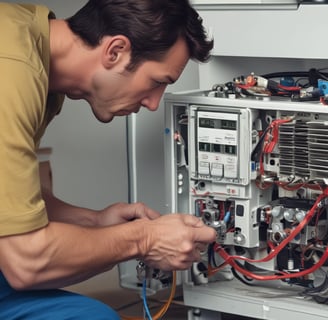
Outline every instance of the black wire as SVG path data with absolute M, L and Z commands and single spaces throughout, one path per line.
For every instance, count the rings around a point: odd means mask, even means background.
M 217 267 L 216 260 L 215 262 L 214 248 L 214 244 L 216 243 L 213 243 L 208 246 L 208 260 L 209 264 L 215 267 Z
M 261 76 L 267 79 L 273 78 L 292 77 L 300 77 L 304 78 L 305 77 L 309 79 L 310 85 L 315 86 L 317 86 L 317 80 L 320 79 L 328 80 L 328 73 L 322 72 L 319 70 L 323 70 L 328 68 L 318 69 L 312 68 L 308 71 L 296 71 L 280 72 L 268 73 Z
M 308 78 L 310 73 L 310 71 L 291 71 L 287 72 L 278 72 L 270 73 L 262 75 L 261 76 L 268 79 L 271 78 L 291 77 L 299 77 Z M 320 72 L 317 69 L 313 69 L 319 72 L 316 73 L 320 74 L 320 75 L 328 78 L 328 73 Z
M 254 286 L 254 284 L 247 281 L 242 277 L 239 274 L 234 268 L 231 268 L 231 270 L 235 278 L 239 280 L 241 282 L 249 286 Z M 252 281 L 252 279 L 249 280 Z
M 268 126 L 264 131 L 258 142 L 254 148 L 251 154 L 251 161 L 259 162 L 260 161 L 260 157 L 262 153 L 263 147 L 264 142 L 267 134 L 270 128 L 270 126 Z

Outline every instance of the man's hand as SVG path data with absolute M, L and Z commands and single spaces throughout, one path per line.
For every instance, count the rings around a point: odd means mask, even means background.
M 148 207 L 144 204 L 140 202 L 131 204 L 121 202 L 117 203 L 111 205 L 100 211 L 97 215 L 97 226 L 102 227 L 119 224 L 131 221 L 137 219 L 143 219 L 143 218 L 152 220 L 160 217 L 160 213 Z
M 143 255 L 141 258 L 148 266 L 158 268 L 162 270 L 181 270 L 189 268 L 193 262 L 200 261 L 200 252 L 203 251 L 207 244 L 212 243 L 216 240 L 216 233 L 214 229 L 207 226 L 198 218 L 194 216 L 186 214 L 168 214 L 154 220 L 149 221 L 145 221 L 144 231 L 145 235 L 141 241 L 140 250 Z

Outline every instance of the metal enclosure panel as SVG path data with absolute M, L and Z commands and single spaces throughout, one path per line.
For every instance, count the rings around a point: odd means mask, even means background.
M 235 314 L 263 319 L 275 320 L 288 317 L 292 320 L 317 320 L 326 319 L 328 314 L 328 306 L 319 304 L 300 295 L 300 288 L 281 283 L 277 284 L 273 281 L 263 283 L 257 282 L 258 286 L 248 286 L 236 280 L 229 281 L 225 280 L 215 281 L 204 284 L 196 284 L 188 272 L 185 272 L 183 285 L 184 299 L 185 304 L 193 308 L 202 309 Z M 199 90 L 165 95 L 167 137 L 166 145 L 168 152 L 166 159 L 166 174 L 168 178 L 167 186 L 168 202 L 174 210 L 185 205 L 179 202 L 189 202 L 189 208 L 192 212 L 188 196 L 189 191 L 184 189 L 179 191 L 179 177 L 181 173 L 177 156 L 177 145 L 174 134 L 179 126 L 176 118 L 184 109 L 189 118 L 189 127 L 197 127 L 195 117 L 189 116 L 199 110 L 210 110 L 219 114 L 228 110 L 233 111 L 250 110 L 255 117 L 258 112 L 272 110 L 280 114 L 296 113 L 306 117 L 311 114 L 326 121 L 328 114 L 328 107 L 315 103 L 300 103 L 281 100 L 228 99 L 212 97 L 209 91 Z M 245 193 L 251 200 L 245 206 L 245 210 L 250 211 L 251 207 L 259 205 L 255 199 L 263 196 L 246 188 Z M 191 129 L 188 140 L 189 148 L 196 143 L 190 135 L 196 135 L 197 132 Z M 188 166 L 192 162 L 191 157 L 197 158 L 197 152 L 189 151 L 189 158 Z M 246 229 L 251 226 L 245 220 L 239 223 Z M 257 239 L 249 239 L 254 246 Z M 185 188 L 192 188 L 189 184 Z M 244 130 L 251 129 L 246 126 Z M 190 166 L 189 170 L 193 170 Z
M 197 308 L 222 312 L 232 314 L 261 319 L 274 320 L 282 319 L 297 320 L 320 320 L 327 319 L 327 306 L 304 300 L 297 293 L 291 289 L 286 289 L 283 293 L 275 288 L 269 286 L 253 288 L 243 285 L 235 280 L 212 284 L 206 286 L 195 286 L 191 284 L 184 284 L 184 301 L 186 305 Z

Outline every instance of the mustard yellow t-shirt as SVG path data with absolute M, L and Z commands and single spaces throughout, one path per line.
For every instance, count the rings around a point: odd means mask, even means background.
M 12 4 L 0 2 L 0 236 L 17 234 L 32 231 L 47 225 L 48 221 L 45 205 L 41 197 L 38 166 L 36 151 L 47 124 L 60 110 L 63 100 L 62 96 L 48 95 L 49 55 L 49 18 L 54 18 L 53 14 L 45 6 Z

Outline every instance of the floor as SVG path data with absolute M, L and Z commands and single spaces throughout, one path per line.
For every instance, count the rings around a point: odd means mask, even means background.
M 97 299 L 109 305 L 121 315 L 122 320 L 126 317 L 130 317 L 130 320 L 144 319 L 143 314 L 143 304 L 140 295 L 137 291 L 121 288 L 119 282 L 118 271 L 115 269 L 111 271 L 97 276 L 79 284 L 65 288 L 71 291 L 77 292 Z M 165 314 L 161 319 L 164 320 L 187 320 L 190 307 L 183 305 L 182 292 L 181 287 L 177 287 L 175 296 L 170 306 Z M 163 307 L 169 296 L 169 290 L 164 290 L 154 295 L 147 297 L 147 301 L 151 315 L 154 316 Z M 221 320 L 253 320 L 255 319 L 228 314 L 221 314 L 221 319 L 216 316 L 210 319 Z
M 92 296 L 108 304 L 113 308 L 121 315 L 122 319 L 129 317 L 133 317 L 130 319 L 143 319 L 143 304 L 140 295 L 133 291 L 125 289 L 121 289 L 110 292 L 100 292 Z M 188 311 L 190 308 L 184 305 L 182 299 L 182 293 L 179 288 L 178 288 L 174 299 L 166 313 L 161 319 L 166 320 L 184 320 L 188 319 Z M 148 297 L 147 301 L 151 315 L 154 316 L 160 310 L 167 300 L 169 296 L 169 291 L 163 291 L 153 296 Z M 221 320 L 256 320 L 247 317 L 243 317 L 229 314 L 221 314 Z M 212 319 L 220 319 L 219 316 Z

